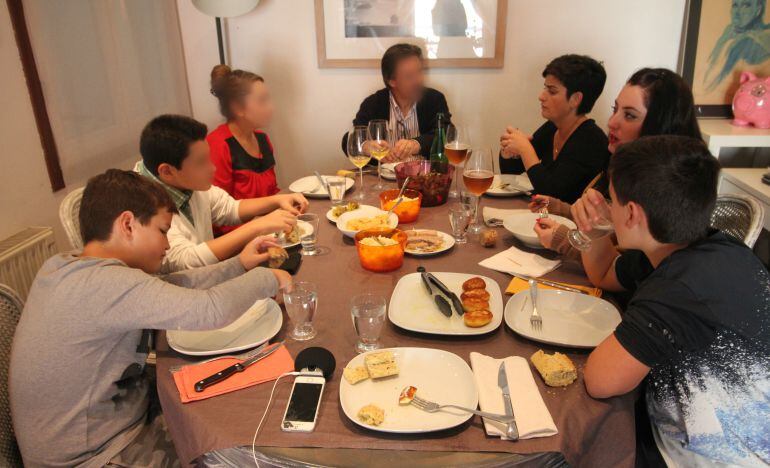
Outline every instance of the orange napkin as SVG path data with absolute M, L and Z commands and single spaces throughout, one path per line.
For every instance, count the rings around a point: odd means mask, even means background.
M 528 282 L 518 277 L 514 277 L 506 289 L 506 294 L 514 294 L 523 291 L 528 290 L 529 288 Z M 601 297 L 603 292 L 600 288 L 563 283 L 558 283 L 566 286 L 578 289 L 596 297 Z M 537 286 L 541 289 L 559 289 L 540 283 Z
M 244 361 L 234 358 L 224 358 L 198 365 L 189 365 L 174 373 L 173 377 L 183 403 L 201 400 L 277 379 L 281 374 L 294 371 L 294 362 L 286 347 L 282 345 L 279 349 L 269 356 L 246 368 L 243 372 L 235 373 L 227 379 L 207 388 L 202 392 L 196 392 L 194 388 L 195 383 L 220 371 L 232 365 Z

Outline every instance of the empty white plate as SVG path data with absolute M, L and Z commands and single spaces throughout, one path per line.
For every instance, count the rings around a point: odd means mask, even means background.
M 563 291 L 539 289 L 538 293 L 537 306 L 538 312 L 542 319 L 542 330 L 533 330 L 529 320 L 532 313 L 532 303 L 527 289 L 512 296 L 507 303 L 505 309 L 505 322 L 515 332 L 532 340 L 550 344 L 576 348 L 594 348 L 613 332 L 621 320 L 618 310 L 608 301 L 589 295 Z
M 485 193 L 488 195 L 498 197 L 506 197 L 517 196 L 534 189 L 527 175 L 525 174 L 495 174 L 491 187 Z
M 457 314 L 453 307 L 453 313 L 451 317 L 447 317 L 440 312 L 432 297 L 428 294 L 418 272 L 404 275 L 397 284 L 392 294 L 388 309 L 388 316 L 390 321 L 401 328 L 412 331 L 424 333 L 444 335 L 478 335 L 488 333 L 497 329 L 503 321 L 503 302 L 502 295 L 498 283 L 487 277 L 461 273 L 432 273 L 459 297 L 463 291 L 462 286 L 463 282 L 475 276 L 482 278 L 486 284 L 486 289 L 490 295 L 490 311 L 493 315 L 492 322 L 482 327 L 474 328 L 466 326 L 461 315 Z
M 391 348 L 399 368 L 399 375 L 374 380 L 368 379 L 351 386 L 343 377 L 340 386 L 340 402 L 346 416 L 355 423 L 371 430 L 392 433 L 422 433 L 447 429 L 462 424 L 470 418 L 472 414 L 452 409 L 442 410 L 435 413 L 427 413 L 412 405 L 399 405 L 398 401 L 400 393 L 405 386 L 413 386 L 417 388 L 416 394 L 425 399 L 441 404 L 453 404 L 474 409 L 478 406 L 478 395 L 472 370 L 464 360 L 455 354 L 442 350 L 426 348 Z M 357 418 L 358 411 L 364 406 L 372 404 L 384 410 L 384 422 L 378 426 L 366 425 Z M 352 359 L 346 366 L 350 367 L 364 366 L 364 353 Z
M 313 175 L 314 176 L 307 176 L 299 179 L 291 183 L 289 187 L 289 190 L 296 193 L 302 193 L 304 196 L 312 198 L 328 198 L 329 195 L 325 188 L 319 182 L 317 177 Z M 354 184 L 354 179 L 345 176 L 346 186 L 346 191 L 350 189 Z M 324 180 L 325 179 L 332 176 L 323 175 Z
M 258 301 L 239 318 L 229 325 L 221 329 L 205 331 L 192 331 L 168 330 L 166 335 L 169 346 L 173 349 L 183 354 L 198 356 L 214 355 L 237 352 L 255 347 L 267 341 L 280 331 L 283 320 L 281 310 L 277 303 L 271 299 L 264 299 Z
M 503 227 L 510 232 L 528 247 L 533 248 L 543 248 L 534 230 L 534 225 L 540 214 L 530 212 L 529 210 L 516 210 L 516 213 L 509 214 L 503 218 Z M 548 217 L 560 223 L 565 225 L 570 229 L 575 229 L 576 226 L 574 222 L 566 218 L 555 215 L 549 215 Z

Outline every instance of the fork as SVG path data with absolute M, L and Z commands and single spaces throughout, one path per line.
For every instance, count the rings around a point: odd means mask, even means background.
M 537 291 L 538 287 L 537 283 L 534 279 L 530 279 L 528 283 L 530 296 L 532 300 L 532 313 L 530 317 L 530 324 L 533 329 L 538 331 L 542 329 L 542 319 L 537 310 Z
M 487 219 L 486 224 L 491 227 L 499 227 L 503 226 L 504 223 L 502 219 L 496 218 L 491 218 Z
M 169 372 L 173 374 L 181 370 L 185 367 L 195 365 L 203 364 L 217 360 L 221 359 L 232 358 L 241 360 L 245 360 L 257 354 L 270 343 L 266 342 L 256 348 L 249 350 L 239 354 L 229 355 L 222 355 L 213 357 L 202 361 L 191 363 L 177 365 L 169 367 Z
M 439 405 L 439 404 L 419 397 L 415 395 L 411 402 L 415 406 L 420 409 L 429 413 L 434 413 L 444 408 L 452 408 L 467 412 L 492 420 L 508 425 L 516 419 L 514 417 L 500 414 L 486 412 L 454 405 Z

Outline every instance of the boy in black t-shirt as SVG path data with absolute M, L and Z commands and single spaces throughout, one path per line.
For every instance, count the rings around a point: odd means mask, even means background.
M 708 227 L 715 202 L 719 165 L 701 141 L 680 136 L 645 137 L 620 148 L 609 165 L 611 206 L 596 192 L 588 192 L 572 207 L 579 229 L 589 231 L 591 221 L 607 208 L 621 248 L 627 252 L 618 256 L 608 238 L 596 240 L 582 258 L 587 272 L 594 283 L 609 290 L 630 290 L 633 294 L 619 327 L 591 353 L 584 371 L 586 390 L 597 399 L 630 392 L 647 377 L 647 406 L 659 450 L 670 466 L 721 466 L 725 464 L 762 467 L 770 463 L 770 276 L 762 264 L 744 244 Z

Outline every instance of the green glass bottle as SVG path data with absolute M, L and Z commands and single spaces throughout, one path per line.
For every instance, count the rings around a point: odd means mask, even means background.
M 446 172 L 449 162 L 445 154 L 446 136 L 446 127 L 444 121 L 444 113 L 438 113 L 436 117 L 437 124 L 429 157 L 433 172 Z

